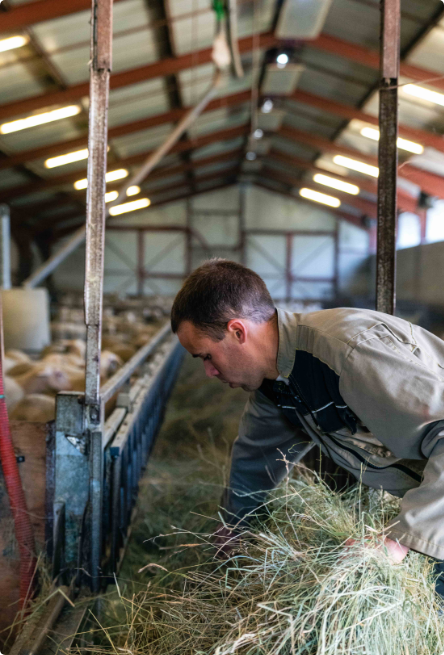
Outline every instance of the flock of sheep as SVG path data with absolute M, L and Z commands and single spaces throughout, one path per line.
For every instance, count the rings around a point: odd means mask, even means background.
M 58 392 L 67 390 L 84 391 L 85 383 L 85 330 L 83 309 L 63 306 L 58 312 L 57 319 L 50 325 L 54 341 L 42 351 L 36 359 L 19 350 L 6 350 L 3 362 L 4 387 L 9 418 L 15 420 L 46 422 L 55 419 L 55 397 Z M 143 346 L 147 343 L 160 328 L 169 312 L 169 303 L 166 298 L 156 302 L 127 301 L 121 308 L 111 307 L 104 310 L 100 371 L 102 384 L 108 379 Z

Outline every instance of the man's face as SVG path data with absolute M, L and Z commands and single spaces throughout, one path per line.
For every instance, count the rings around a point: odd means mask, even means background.
M 206 374 L 210 378 L 215 377 L 232 388 L 241 388 L 247 391 L 254 391 L 260 387 L 264 378 L 263 370 L 258 362 L 261 357 L 255 356 L 251 342 L 248 338 L 248 327 L 239 322 L 231 321 L 228 325 L 232 324 L 233 330 L 229 326 L 222 341 L 214 341 L 188 321 L 182 321 L 177 332 L 180 343 L 193 357 L 200 357 L 203 361 Z

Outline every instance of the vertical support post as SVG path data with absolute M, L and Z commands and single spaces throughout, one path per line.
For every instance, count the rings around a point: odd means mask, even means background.
M 185 248 L 186 246 L 185 259 L 185 270 L 186 276 L 190 275 L 192 268 L 192 216 L 193 210 L 192 203 L 192 199 L 188 199 L 186 209 L 186 232 L 185 237 L 186 241 Z
M 395 310 L 396 298 L 396 230 L 397 198 L 397 173 L 398 157 L 397 148 L 398 126 L 398 84 L 400 49 L 400 0 L 381 0 L 381 39 L 379 109 L 379 125 L 380 133 L 378 159 L 379 163 L 378 198 L 377 266 L 376 279 L 376 310 L 393 315 Z
M 137 259 L 138 257 L 137 266 L 137 292 L 138 296 L 143 296 L 144 292 L 144 250 L 145 246 L 144 237 L 144 231 L 141 229 L 137 229 Z
M 246 203 L 246 188 L 244 184 L 241 184 L 239 192 L 240 194 L 239 202 L 240 200 L 239 213 L 239 236 L 240 258 L 240 263 L 246 266 L 246 232 L 245 225 Z
M 112 46 L 112 0 L 92 0 L 91 41 L 89 132 L 88 145 L 89 152 L 86 227 L 86 264 L 84 298 L 85 306 L 86 342 L 85 426 L 89 452 L 90 478 L 89 498 L 90 506 L 88 530 L 91 556 L 90 569 L 93 592 L 99 591 L 100 583 L 100 566 L 102 550 L 101 520 L 102 516 L 103 457 L 102 434 L 103 411 L 100 401 L 100 364 L 103 291 L 104 247 L 105 225 L 105 180 L 107 156 L 107 137 L 109 82 L 111 68 Z
M 339 244 L 340 228 L 340 224 L 339 220 L 336 220 L 335 228 L 334 243 L 334 295 L 336 300 L 339 296 L 340 288 L 340 282 L 339 259 L 340 253 Z
M 0 277 L 1 275 L 0 284 L 1 288 L 6 289 L 11 289 L 11 274 L 10 251 L 10 217 L 9 206 L 2 204 L 0 207 Z
M 426 240 L 427 224 L 427 208 L 420 208 L 422 209 L 418 209 L 418 214 L 420 222 L 420 244 L 424 244 Z
M 293 240 L 293 236 L 291 233 L 287 233 L 286 236 L 286 301 L 290 302 L 292 295 L 292 262 Z

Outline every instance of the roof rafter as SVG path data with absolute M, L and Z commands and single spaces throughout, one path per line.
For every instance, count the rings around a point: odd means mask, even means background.
M 24 185 L 20 185 L 0 192 L 0 202 L 6 202 L 17 197 L 21 197 L 27 194 L 56 187 L 61 185 L 73 183 L 85 174 L 81 171 L 75 173 L 71 173 L 60 176 L 54 177 L 34 183 Z M 169 154 L 175 154 L 189 150 L 194 150 L 211 144 L 218 141 L 230 140 L 247 134 L 249 130 L 249 123 L 232 128 L 228 128 L 199 137 L 194 138 L 192 141 L 180 141 L 171 149 Z M 116 163 L 121 166 L 129 166 L 143 163 L 153 150 L 143 152 L 121 159 Z
M 355 196 L 335 190 L 331 192 L 343 203 L 357 210 L 363 215 L 376 219 L 377 213 L 377 203 Z M 287 173 L 284 173 L 268 166 L 264 166 L 262 170 L 266 175 L 291 186 L 299 189 L 304 187 L 319 192 L 319 186 L 308 181 L 293 177 Z M 324 192 L 328 195 L 327 191 Z
M 67 141 L 59 142 L 46 146 L 13 154 L 4 160 L 0 160 L 0 169 L 8 168 L 19 164 L 62 154 L 70 151 L 87 147 L 88 143 L 88 138 L 86 134 L 85 136 Z M 108 132 L 108 140 L 166 124 L 178 121 L 184 116 L 189 109 L 189 107 L 182 109 L 175 109 L 132 122 L 110 128 Z M 243 91 L 238 93 L 218 98 L 210 102 L 204 109 L 203 113 L 223 108 L 227 108 L 237 106 L 250 101 L 251 95 L 250 91 Z
M 292 95 L 287 97 L 290 99 L 338 116 L 348 120 L 358 120 L 369 123 L 379 128 L 379 118 L 352 106 L 343 104 L 335 101 L 329 98 L 325 98 L 308 92 L 297 90 Z M 444 136 L 424 130 L 410 127 L 404 124 L 399 124 L 399 134 L 404 138 L 418 141 L 423 145 L 432 147 L 444 153 Z
M 279 130 L 279 135 L 296 142 L 303 143 L 316 149 L 342 155 L 353 158 L 357 158 L 361 161 L 377 167 L 378 163 L 377 157 L 366 155 L 360 151 L 353 148 L 337 144 L 317 135 L 306 133 L 293 127 L 285 126 Z M 398 175 L 421 187 L 421 189 L 430 195 L 444 198 L 444 177 L 431 173 L 407 163 L 399 165 Z
M 186 69 L 212 62 L 212 48 L 208 48 L 176 57 L 166 58 L 144 66 L 116 73 L 111 76 L 110 85 L 111 90 L 147 81 L 158 77 L 162 77 L 174 74 Z M 52 105 L 63 104 L 70 102 L 77 102 L 89 95 L 89 81 L 69 86 L 66 90 L 48 92 L 43 94 L 6 104 L 0 105 L 0 120 L 45 108 Z M 259 35 L 257 41 L 252 37 L 245 37 L 239 40 L 239 52 L 248 52 L 257 47 L 268 48 L 275 46 L 280 42 L 274 34 L 267 32 Z
M 21 29 L 44 21 L 50 20 L 86 10 L 90 10 L 91 6 L 90 0 L 37 0 L 34 2 L 29 2 L 9 9 L 2 15 L 0 28 L 2 32 Z M 112 0 L 117 3 L 120 0 Z
M 357 45 L 327 34 L 322 34 L 308 44 L 309 46 L 344 58 L 373 69 L 379 70 L 379 52 L 374 50 Z M 431 85 L 444 91 L 444 79 L 435 71 L 426 69 L 401 61 L 400 64 L 400 75 Z
M 327 170 L 307 160 L 296 157 L 275 149 L 272 149 L 268 154 L 269 158 L 287 166 L 289 165 L 299 169 L 331 176 L 344 182 L 356 184 L 361 190 L 377 195 L 377 181 L 372 179 L 367 179 L 353 175 L 347 176 L 340 175 Z M 398 189 L 398 202 L 399 208 L 403 211 L 407 211 L 415 213 L 417 210 L 417 200 L 400 189 Z

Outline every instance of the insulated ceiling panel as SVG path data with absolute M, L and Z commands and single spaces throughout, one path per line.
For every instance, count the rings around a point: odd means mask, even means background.
M 153 115 L 164 113 L 169 110 L 169 103 L 167 98 L 164 78 L 156 78 L 152 80 L 110 91 L 110 98 L 108 122 L 110 127 L 117 125 L 129 123 Z
M 211 10 L 211 0 L 170 0 L 168 1 L 170 17 L 174 19 L 180 17 L 184 17 L 189 14 L 199 13 L 205 11 Z
M 244 141 L 243 137 L 239 137 L 239 138 L 223 141 L 213 143 L 201 148 L 194 150 L 191 154 L 193 160 L 196 160 L 214 155 L 221 154 L 227 151 L 233 150 L 239 148 L 243 145 Z
M 215 14 L 210 8 L 208 11 L 183 18 L 178 18 L 172 22 L 172 32 L 175 55 L 181 55 L 195 50 L 199 50 L 211 46 L 214 36 L 216 23 Z
M 127 157 L 142 152 L 146 152 L 153 149 L 157 146 L 169 135 L 173 128 L 172 124 L 167 124 L 153 128 L 124 136 L 115 138 L 111 140 L 112 147 L 118 156 L 123 157 Z
M 429 33 L 413 51 L 411 55 L 407 59 L 408 63 L 442 74 L 444 66 L 444 20 L 443 24 L 433 29 Z
M 29 178 L 24 174 L 11 169 L 1 171 L 0 180 L 0 189 L 16 188 L 23 184 L 28 182 Z
M 230 110 L 224 108 L 206 113 L 201 115 L 188 131 L 191 138 L 204 135 L 216 131 L 237 126 L 246 123 L 249 117 L 249 108 L 247 104 L 243 106 L 234 108 Z
M 312 39 L 317 37 L 321 31 L 331 4 L 333 0 L 285 0 L 280 13 L 276 31 L 279 38 L 306 39 Z
M 269 64 L 266 68 L 264 79 L 261 86 L 262 93 L 268 95 L 288 95 L 294 92 L 298 83 L 300 77 L 304 69 L 303 65 L 297 64 L 289 64 L 284 68 L 280 67 L 276 64 Z
M 47 53 L 51 53 L 80 45 L 88 45 L 90 40 L 90 21 L 91 13 L 89 10 L 75 13 L 70 15 L 36 24 L 33 28 L 34 33 Z
M 340 120 L 336 121 L 324 122 L 317 119 L 316 115 L 310 117 L 310 110 L 304 114 L 298 113 L 297 108 L 292 111 L 288 111 L 285 116 L 285 124 L 308 133 L 315 133 L 323 136 L 327 138 L 332 138 L 336 132 L 341 122 Z
M 36 127 L 0 136 L 0 146 L 4 144 L 9 151 L 12 152 L 31 149 L 54 143 L 71 139 L 82 135 L 87 125 L 88 118 L 86 113 L 72 118 L 68 118 Z
M 44 89 L 44 80 L 35 75 L 36 71 L 28 68 L 24 63 L 16 63 L 0 67 L 0 104 L 4 104 L 18 100 L 33 95 L 39 95 Z

